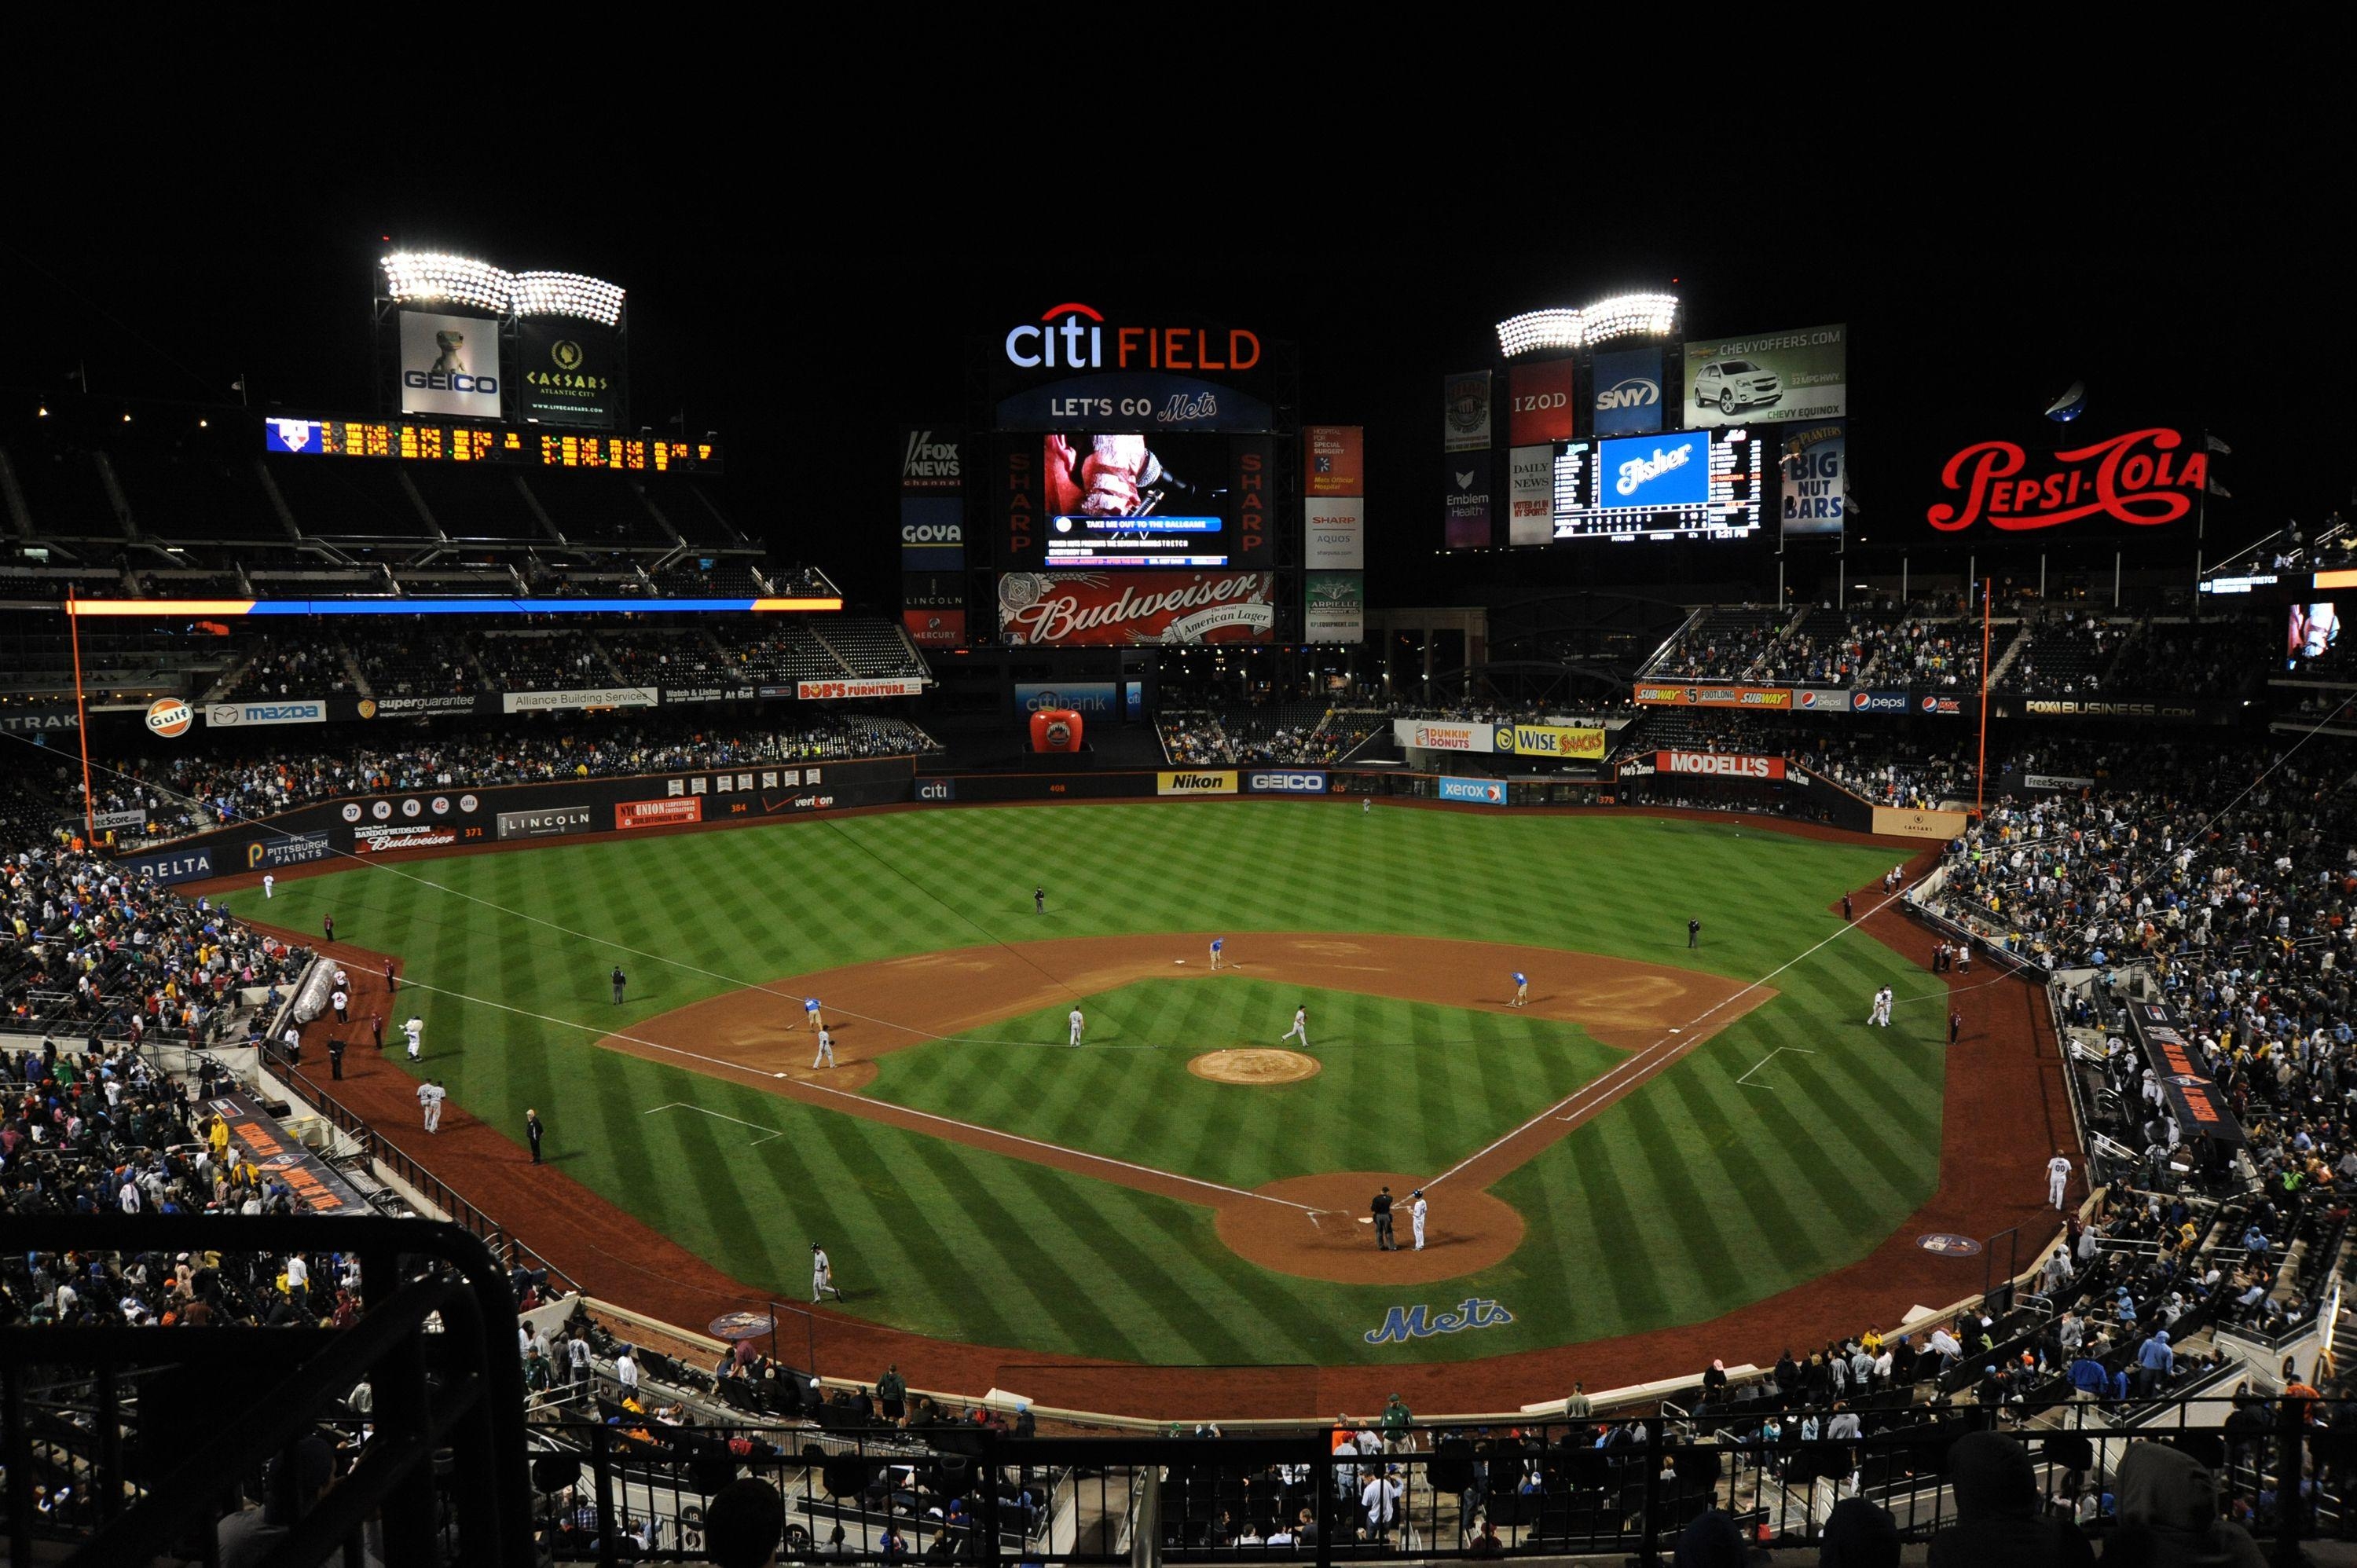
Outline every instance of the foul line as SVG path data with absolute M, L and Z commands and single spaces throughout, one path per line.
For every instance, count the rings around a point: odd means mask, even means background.
M 793 1079 L 800 1089 L 837 1098 L 860 1109 L 851 1113 L 889 1126 L 893 1117 L 906 1116 L 976 1134 L 981 1137 L 1044 1151 L 1078 1162 L 1125 1170 L 1163 1180 L 1308 1212 L 1321 1212 L 1312 1206 L 955 1119 L 919 1109 L 870 1100 L 853 1091 L 803 1079 Z M 706 1062 L 768 1082 L 788 1077 L 659 1042 L 440 988 L 413 980 L 409 987 L 447 994 L 539 1021 Z M 875 1113 L 885 1109 L 892 1112 L 891 1118 Z
M 1437 1187 L 1552 1117 L 1568 1122 L 1595 1113 L 1702 1042 L 1691 1036 L 1706 1021 L 1828 945 L 1863 929 L 1864 921 L 1846 922 L 1830 934 L 1758 979 L 1704 1010 L 1683 1027 L 1671 1028 L 1667 1036 L 1614 1066 L 1605 1073 L 1422 1185 L 1428 1189 Z M 1902 887 L 1866 910 L 1869 918 L 1905 897 Z
M 1764 1058 L 1735 1080 L 1736 1085 L 1772 1091 L 1772 1086 L 1753 1084 L 1747 1081 L 1752 1074 L 1767 1065 L 1775 1055 L 1789 1052 L 1796 1054 L 1818 1054 L 1814 1051 L 1798 1047 L 1775 1047 Z

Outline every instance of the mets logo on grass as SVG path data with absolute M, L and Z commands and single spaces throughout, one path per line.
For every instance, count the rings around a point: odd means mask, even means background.
M 1363 1342 L 1372 1345 L 1404 1343 L 1441 1334 L 1511 1325 L 1515 1319 L 1498 1301 L 1469 1297 L 1457 1306 L 1434 1313 L 1422 1304 L 1409 1307 L 1391 1306 L 1382 1326 L 1362 1335 Z

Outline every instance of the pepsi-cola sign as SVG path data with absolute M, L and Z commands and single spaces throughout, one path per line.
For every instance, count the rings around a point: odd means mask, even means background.
M 1953 533 L 1982 521 L 2001 532 L 2040 530 L 2095 518 L 2142 529 L 2169 524 L 2190 515 L 2208 485 L 2206 438 L 2164 426 L 2131 431 L 2091 445 L 2039 455 L 2040 472 L 2031 472 L 2030 456 L 2021 446 L 2007 441 L 1983 441 L 1957 450 L 1942 467 L 1941 485 L 1960 497 L 1931 506 L 1925 519 L 1936 530 Z

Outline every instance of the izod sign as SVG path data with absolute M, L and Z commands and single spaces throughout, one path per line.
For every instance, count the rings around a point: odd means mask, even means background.
M 1954 496 L 1930 508 L 1925 517 L 1933 529 L 1953 533 L 1981 523 L 2007 532 L 2041 530 L 2092 518 L 2137 527 L 2163 526 L 2191 514 L 2208 484 L 2208 452 L 2203 438 L 2170 428 L 2147 428 L 2124 434 L 2092 445 L 2039 455 L 2035 467 L 2023 446 L 2004 440 L 1977 443 L 1956 451 L 1942 467 L 1941 484 Z
M 1020 324 L 1007 331 L 1004 345 L 1006 362 L 1019 369 L 1235 372 L 1255 369 L 1263 356 L 1260 339 L 1250 330 L 1111 324 L 1103 313 L 1082 303 L 1068 302 L 1049 307 L 1036 323 Z

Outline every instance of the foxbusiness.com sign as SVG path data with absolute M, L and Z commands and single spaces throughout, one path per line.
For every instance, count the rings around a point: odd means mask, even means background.
M 1245 790 L 1254 793 L 1325 794 L 1329 789 L 1328 778 L 1324 771 L 1304 770 L 1287 771 L 1256 770 L 1245 774 Z

